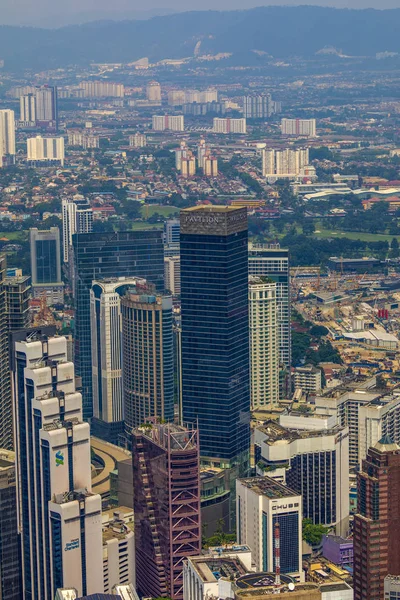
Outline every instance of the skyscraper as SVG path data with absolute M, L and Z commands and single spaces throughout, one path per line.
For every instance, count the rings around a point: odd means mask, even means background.
M 29 276 L 25 276 L 21 275 L 11 277 L 7 276 L 4 283 L 6 300 L 7 326 L 8 331 L 26 328 L 30 323 L 30 313 L 29 302 L 31 298 L 31 279 Z
M 20 121 L 24 123 L 34 124 L 36 121 L 36 96 L 32 93 L 28 93 L 20 96 Z
M 13 110 L 5 109 L 0 110 L 0 167 L 7 163 L 13 164 L 16 152 L 15 141 L 15 116 Z
M 37 87 L 35 92 L 36 106 L 36 121 L 38 125 L 51 129 L 56 130 L 58 129 L 58 110 L 57 91 L 57 87 L 51 86 L 43 86 L 41 87 Z
M 279 400 L 279 338 L 276 295 L 276 283 L 265 277 L 250 276 L 249 289 L 250 358 L 250 377 L 251 405 L 252 409 L 267 405 L 276 405 Z
M 137 290 L 129 290 L 121 300 L 123 363 L 124 411 L 126 432 L 129 437 L 133 427 L 139 427 L 149 417 L 158 417 L 166 421 L 172 421 L 174 416 L 174 367 L 172 317 L 172 296 L 155 295 L 152 290 L 139 285 Z
M 256 94 L 248 95 L 243 97 L 243 114 L 245 118 L 262 119 L 268 118 L 275 112 L 279 112 L 280 104 L 273 101 L 270 93 L 264 94 Z
M 13 449 L 13 435 L 12 406 L 9 370 L 8 333 L 8 326 L 7 308 L 5 284 L 6 278 L 6 260 L 5 256 L 0 256 L 0 447 L 9 450 Z
M 73 266 L 73 285 L 76 311 L 75 342 L 75 357 L 77 373 L 82 377 L 82 393 L 84 400 L 83 412 L 85 420 L 93 415 L 92 376 L 92 361 L 90 319 L 90 291 L 93 280 L 114 277 L 140 277 L 156 285 L 157 290 L 162 291 L 164 286 L 164 265 L 162 231 L 151 230 L 111 233 L 100 233 L 76 234 L 72 236 Z
M 135 430 L 132 437 L 133 454 L 135 534 L 136 554 L 136 577 L 138 590 L 141 595 L 153 597 L 168 596 L 175 600 L 183 600 L 183 568 L 185 558 L 198 555 L 201 550 L 201 526 L 198 434 L 196 429 L 191 429 L 170 424 L 161 424 L 154 420 L 145 426 Z
M 20 333 L 15 334 L 13 349 L 13 403 L 16 445 L 19 524 L 22 535 L 22 555 L 24 600 L 52 600 L 58 587 L 76 587 L 80 595 L 103 591 L 102 567 L 103 563 L 101 511 L 101 497 L 91 492 L 90 433 L 88 424 L 82 422 L 82 395 L 75 390 L 74 365 L 67 361 L 67 343 L 65 337 L 48 337 L 27 329 L 25 340 Z
M 61 259 L 60 232 L 58 227 L 53 227 L 48 230 L 39 230 L 35 228 L 30 229 L 31 270 L 33 294 L 34 298 L 39 297 L 45 292 L 48 304 L 56 304 L 63 303 L 64 295 L 64 285 L 61 279 Z
M 68 263 L 69 259 L 69 250 L 72 245 L 72 235 L 76 233 L 91 233 L 93 224 L 93 212 L 88 201 L 82 197 L 76 196 L 72 198 L 63 199 L 62 204 L 63 238 L 63 259 L 64 263 Z
M 254 244 L 249 244 L 249 274 L 252 275 L 270 277 L 276 284 L 276 294 L 278 314 L 279 328 L 280 360 L 283 365 L 289 370 L 291 365 L 291 336 L 290 313 L 290 285 L 289 252 L 287 249 L 280 248 L 279 244 L 270 245 Z
M 226 468 L 235 468 L 238 475 L 246 475 L 249 464 L 250 422 L 249 343 L 248 300 L 247 210 L 228 207 L 204 206 L 181 210 L 181 296 L 182 318 L 182 396 L 184 421 L 194 423 L 198 420 L 202 460 Z
M 146 87 L 146 96 L 148 101 L 161 104 L 161 87 L 159 82 L 155 81 L 149 81 Z
M 15 454 L 11 451 L 0 449 L 0 598 L 10 600 L 20 600 L 22 596 L 21 566 L 20 539 L 17 518 L 16 486 L 15 463 Z
M 93 405 L 92 434 L 114 443 L 123 432 L 123 421 L 124 417 L 123 406 L 122 357 L 122 329 L 120 301 L 126 290 L 140 284 L 144 287 L 146 283 L 144 279 L 122 278 L 94 280 L 90 292 L 90 314 L 92 349 Z
M 373 600 L 384 597 L 384 579 L 388 574 L 395 576 L 400 575 L 400 555 L 399 550 L 400 526 L 400 447 L 391 440 L 389 436 L 385 436 L 373 447 L 368 450 L 367 458 L 363 460 L 361 470 L 357 476 L 357 503 L 358 513 L 354 517 L 354 600 Z

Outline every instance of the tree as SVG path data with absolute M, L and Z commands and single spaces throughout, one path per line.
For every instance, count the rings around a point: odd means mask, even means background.
M 311 519 L 307 518 L 303 520 L 302 536 L 304 541 L 306 541 L 309 545 L 314 546 L 321 544 L 322 537 L 328 533 L 329 529 L 323 525 L 319 524 L 317 525 L 313 524 Z
M 303 234 L 306 235 L 312 235 L 315 231 L 315 226 L 313 222 L 311 221 L 306 221 L 303 225 L 302 230 L 303 228 Z
M 399 252 L 399 243 L 397 239 L 398 238 L 393 238 L 390 245 L 390 257 L 393 258 L 398 258 L 400 253 Z

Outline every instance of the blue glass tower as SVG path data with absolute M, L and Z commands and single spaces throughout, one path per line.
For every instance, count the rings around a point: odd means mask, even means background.
M 185 422 L 198 422 L 200 437 L 200 452 L 203 462 L 209 462 L 222 468 L 234 468 L 238 476 L 247 473 L 249 456 L 250 428 L 249 353 L 248 295 L 247 210 L 228 207 L 209 206 L 189 208 L 181 212 L 181 234 L 180 238 L 181 258 L 182 355 L 182 396 L 183 418 Z

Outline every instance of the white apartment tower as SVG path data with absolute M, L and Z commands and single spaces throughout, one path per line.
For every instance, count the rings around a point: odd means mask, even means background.
M 41 162 L 45 161 L 54 162 L 59 162 L 63 167 L 64 163 L 65 154 L 64 147 L 64 137 L 48 137 L 44 138 L 41 136 L 35 136 L 37 137 L 27 139 L 27 160 L 31 162 Z
M 20 121 L 26 123 L 30 123 L 34 124 L 36 121 L 36 99 L 35 94 L 31 93 L 20 96 Z
M 276 283 L 265 277 L 250 276 L 249 283 L 249 317 L 250 339 L 250 376 L 251 408 L 255 409 L 267 405 L 276 405 L 279 400 L 279 336 L 276 294 Z
M 72 245 L 72 236 L 75 234 L 91 233 L 93 226 L 93 212 L 88 201 L 82 196 L 75 196 L 72 198 L 63 199 L 62 204 L 63 241 L 63 259 L 64 263 L 69 263 L 69 252 Z
M 267 149 L 262 151 L 262 173 L 264 177 L 271 178 L 294 178 L 300 175 L 303 168 L 309 164 L 309 153 L 308 149 L 300 149 L 296 150 L 290 149 L 281 150 Z
M 15 115 L 13 110 L 5 109 L 0 110 L 0 168 L 5 162 L 9 161 L 14 162 L 16 153 L 15 138 Z
M 131 147 L 138 148 L 145 147 L 147 144 L 147 140 L 146 135 L 140 133 L 136 133 L 133 135 L 129 136 L 129 146 Z
M 281 121 L 281 133 L 284 135 L 295 136 L 316 137 L 316 119 L 291 119 L 283 118 Z
M 164 131 L 168 130 L 173 131 L 184 131 L 184 115 L 153 115 L 152 120 L 152 129 L 155 131 Z
M 90 431 L 89 424 L 82 421 L 82 396 L 75 388 L 74 365 L 67 360 L 67 341 L 65 337 L 48 337 L 38 332 L 28 330 L 14 340 L 12 368 L 13 398 L 17 477 L 17 504 L 22 546 L 22 563 L 24 596 L 26 600 L 53 600 L 58 587 L 75 587 L 81 596 L 103 591 L 102 561 L 101 497 L 91 493 Z
M 166 256 L 164 259 L 164 273 L 165 289 L 169 291 L 173 296 L 177 296 L 181 294 L 180 275 L 180 256 Z
M 213 119 L 213 132 L 221 134 L 246 134 L 246 118 L 217 118 L 219 117 Z
M 159 82 L 155 81 L 149 81 L 146 87 L 146 96 L 148 101 L 151 102 L 157 103 L 161 103 L 161 87 Z

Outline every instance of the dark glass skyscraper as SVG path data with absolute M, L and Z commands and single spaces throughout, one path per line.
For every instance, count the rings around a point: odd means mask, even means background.
M 142 277 L 155 285 L 158 291 L 162 291 L 164 286 L 164 272 L 163 239 L 162 231 L 149 230 L 147 231 L 136 231 L 105 233 L 76 234 L 72 236 L 73 264 L 73 287 L 76 313 L 75 324 L 75 362 L 77 374 L 82 377 L 83 412 L 85 420 L 93 416 L 91 336 L 90 317 L 90 291 L 93 280 L 114 277 Z
M 200 453 L 202 458 L 224 468 L 238 467 L 237 475 L 247 472 L 250 435 L 249 423 L 250 419 L 249 360 L 247 213 L 245 209 L 236 209 L 229 207 L 208 206 L 191 208 L 181 211 L 181 234 L 180 238 L 181 258 L 182 353 L 182 401 L 184 422 L 198 422 L 200 437 Z

